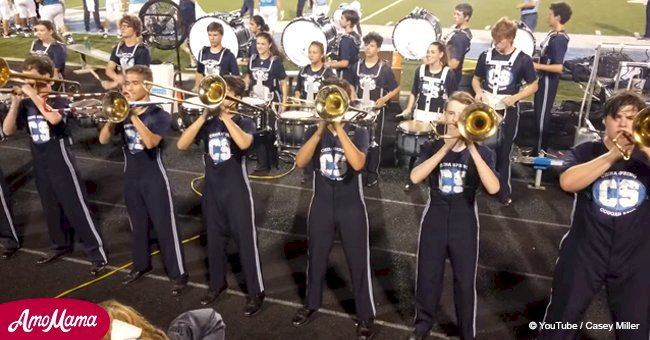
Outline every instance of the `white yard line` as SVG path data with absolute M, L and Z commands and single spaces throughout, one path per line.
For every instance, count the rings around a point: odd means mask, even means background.
M 382 8 L 379 10 L 375 12 L 370 14 L 371 15 L 366 16 L 361 20 L 360 21 L 361 23 L 365 22 L 370 19 L 379 14 L 380 14 L 394 6 L 399 4 L 405 1 L 406 0 L 398 0 L 387 6 Z

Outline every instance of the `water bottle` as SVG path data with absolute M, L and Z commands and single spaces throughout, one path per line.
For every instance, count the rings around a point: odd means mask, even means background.
M 87 50 L 90 50 L 91 48 L 91 43 L 89 39 L 87 38 L 89 37 L 84 37 L 84 45 Z

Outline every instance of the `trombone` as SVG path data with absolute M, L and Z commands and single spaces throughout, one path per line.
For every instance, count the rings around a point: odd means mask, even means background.
M 486 140 L 497 132 L 498 128 L 502 121 L 502 117 L 489 105 L 482 103 L 475 103 L 467 106 L 463 112 L 459 115 L 457 123 L 450 124 L 444 121 L 434 121 L 430 123 L 433 125 L 433 133 L 436 139 L 445 139 L 456 138 L 459 136 L 445 135 L 441 135 L 437 132 L 436 125 L 439 124 L 456 125 L 458 129 L 460 136 L 465 139 L 474 142 L 478 142 Z
M 102 113 L 99 120 L 114 123 L 121 123 L 128 117 L 130 109 L 136 107 L 143 107 L 162 104 L 158 102 L 133 102 L 129 103 L 127 99 L 120 93 L 116 91 L 110 91 L 103 96 L 102 101 L 102 105 L 96 105 L 80 107 L 74 107 L 52 110 L 64 115 L 70 113 L 74 114 L 81 111 L 100 110 Z M 88 116 L 92 118 L 97 118 L 96 115 L 82 115 L 76 115 L 79 117 L 84 117 Z
M 634 118 L 632 124 L 632 133 L 625 131 L 621 131 L 612 141 L 625 160 L 629 160 L 631 158 L 632 150 L 625 150 L 621 144 L 618 141 L 620 137 L 624 137 L 633 144 L 645 147 L 650 147 L 650 106 L 641 110 Z
M 259 112 L 265 111 L 265 107 L 260 107 L 256 105 L 250 104 L 227 94 L 228 90 L 228 86 L 223 77 L 219 75 L 210 75 L 203 78 L 199 85 L 199 89 L 198 93 L 181 89 L 176 87 L 165 86 L 144 80 L 144 85 L 148 85 L 153 87 L 157 87 L 182 93 L 194 96 L 198 96 L 202 103 L 203 104 L 195 104 L 210 109 L 214 109 L 220 106 L 222 102 L 226 99 L 233 101 L 256 110 Z M 151 95 L 165 99 L 181 103 L 185 103 L 185 100 L 180 99 L 158 94 L 151 91 L 151 89 L 147 88 L 147 92 Z M 253 118 L 255 117 L 232 110 L 230 112 L 244 116 L 248 118 Z
M 327 85 L 322 87 L 321 87 L 315 97 L 314 106 L 316 112 L 320 118 L 326 121 L 346 121 L 353 122 L 363 118 L 372 113 L 372 110 L 365 110 L 350 106 L 350 99 L 345 89 L 336 85 Z M 347 111 L 353 111 L 357 113 L 348 119 L 342 119 Z
M 25 79 L 29 79 L 44 82 L 57 82 L 70 85 L 75 87 L 76 89 L 80 88 L 80 83 L 75 81 L 46 77 L 28 74 L 14 71 L 10 69 L 8 63 L 4 58 L 0 58 L 0 87 L 4 87 L 9 81 L 15 81 Z

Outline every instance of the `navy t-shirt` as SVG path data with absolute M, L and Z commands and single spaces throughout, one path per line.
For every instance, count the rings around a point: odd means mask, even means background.
M 558 64 L 562 65 L 568 48 L 569 38 L 564 31 L 558 32 L 553 31 L 549 33 L 545 41 L 541 45 L 542 50 L 540 60 L 540 64 L 552 65 L 553 64 Z M 553 80 L 559 80 L 561 73 L 540 71 L 540 77 L 547 76 Z
M 70 136 L 66 123 L 65 116 L 58 124 L 54 125 L 47 121 L 31 99 L 22 99 L 19 104 L 17 119 L 17 125 L 20 127 L 26 127 L 32 139 L 32 143 L 37 146 L 45 144 L 51 141 L 66 138 Z M 69 101 L 65 98 L 52 98 L 45 102 L 53 109 L 60 109 L 68 107 Z
M 303 100 L 307 98 L 307 91 L 311 85 L 312 92 L 316 93 L 320 87 L 323 79 L 336 76 L 334 72 L 331 68 L 322 67 L 317 71 L 312 70 L 311 65 L 307 65 L 300 70 L 297 78 L 297 82 L 295 90 L 300 92 L 300 96 Z
M 31 54 L 35 56 L 47 56 L 52 60 L 55 67 L 58 71 L 60 75 L 64 73 L 67 56 L 67 50 L 66 46 L 54 40 L 50 45 L 46 47 L 41 40 L 38 39 L 33 42 L 31 50 Z
M 648 189 L 650 185 L 650 162 L 647 156 L 636 148 L 628 161 L 620 160 L 615 163 L 602 175 L 590 185 L 578 193 L 574 219 L 574 223 L 602 223 L 613 227 L 616 223 L 627 224 L 643 223 L 647 225 L 648 221 L 642 220 L 648 217 L 650 210 L 650 201 L 648 197 Z M 585 142 L 574 147 L 565 159 L 563 166 L 565 170 L 579 164 L 586 163 L 608 152 L 608 150 L 602 142 Z
M 462 195 L 468 203 L 473 203 L 475 198 L 475 193 L 482 184 L 476 167 L 469 150 L 466 148 L 459 152 L 449 151 L 443 158 L 437 167 L 431 173 L 428 177 L 428 179 L 432 201 L 437 198 L 442 200 L 451 195 Z M 426 142 L 422 145 L 418 161 L 415 166 L 419 165 L 431 157 L 441 149 L 445 142 L 439 139 L 438 141 Z M 482 145 L 476 145 L 477 150 L 490 169 L 496 174 L 495 166 L 496 164 L 494 151 Z
M 481 78 L 481 88 L 491 93 L 493 86 L 497 86 L 498 90 L 497 94 L 508 95 L 512 95 L 519 92 L 523 81 L 527 84 L 533 83 L 537 78 L 531 57 L 522 52 L 519 53 L 512 65 L 504 65 L 499 72 L 497 65 L 486 65 L 487 50 L 481 54 L 478 60 L 474 75 Z M 494 48 L 492 51 L 492 59 L 499 61 L 508 61 L 512 54 L 505 55 L 499 54 Z
M 349 178 L 358 174 L 347 161 L 344 151 L 338 138 L 327 128 L 326 128 L 314 153 L 312 160 L 312 164 L 314 171 L 318 173 L 333 183 L 345 181 L 346 183 Z M 364 128 L 349 124 L 347 124 L 343 127 L 350 139 L 360 152 L 367 153 L 369 142 L 368 131 Z M 312 126 L 306 131 L 305 140 L 309 140 L 317 130 L 318 126 Z
M 421 65 L 415 72 L 414 82 L 412 86 L 411 93 L 417 98 L 416 109 L 432 112 L 443 112 L 445 102 L 448 97 L 458 89 L 458 86 L 453 72 L 450 68 L 443 83 L 441 79 L 444 69 L 434 74 L 430 73 L 428 65 Z M 424 68 L 424 77 L 421 77 L 421 69 Z M 430 98 L 428 107 L 426 104 L 428 95 Z
M 216 53 L 212 53 L 210 50 L 210 46 L 205 46 L 199 53 L 199 58 L 197 65 L 197 72 L 203 74 L 204 76 L 211 75 L 240 75 L 235 55 L 231 51 L 226 48 L 222 48 L 220 52 Z
M 359 58 L 360 44 L 361 40 L 356 32 L 351 32 L 342 36 L 339 43 L 339 52 L 337 57 L 336 55 L 336 60 L 348 60 L 349 62 L 348 67 L 344 69 L 339 69 L 338 73 L 339 77 L 344 79 L 351 83 L 353 79 L 352 75 L 354 72 L 353 66 L 358 62 Z
M 141 137 L 132 122 L 130 116 L 117 126 L 118 131 L 122 133 L 122 136 L 125 147 L 129 154 L 136 155 L 144 151 L 150 155 L 156 153 L 162 146 L 162 141 L 154 149 L 146 149 Z M 171 115 L 161 107 L 157 106 L 149 106 L 143 113 L 138 116 L 145 126 L 153 133 L 160 136 L 164 136 L 169 131 L 171 122 Z
M 262 59 L 257 55 L 253 55 L 250 59 L 248 73 L 251 78 L 250 86 L 252 90 L 259 78 L 262 82 L 262 85 L 267 88 L 273 95 L 273 101 L 280 102 L 281 100 L 280 85 L 280 80 L 285 79 L 286 75 L 284 67 L 280 58 L 273 56 L 266 59 Z
M 205 154 L 212 160 L 212 164 L 206 162 L 206 166 L 217 167 L 228 161 L 233 161 L 239 163 L 246 154 L 246 150 L 241 150 L 237 144 L 233 140 L 225 124 L 216 116 L 210 116 L 198 132 L 197 139 L 203 142 Z M 256 127 L 255 123 L 249 118 L 238 116 L 232 118 L 234 123 L 238 125 L 245 133 L 252 135 L 255 133 Z
M 370 92 L 370 100 L 374 101 L 382 97 L 399 86 L 389 64 L 381 60 L 379 60 L 376 64 L 369 68 L 365 65 L 365 58 L 357 62 L 353 67 L 352 80 L 351 84 L 355 86 L 358 98 L 362 98 L 363 90 L 367 88 Z
M 126 46 L 122 41 L 118 45 L 114 46 L 111 52 L 110 60 L 119 66 L 119 71 L 124 72 L 135 65 L 141 65 L 150 66 L 151 60 L 150 54 L 144 44 L 140 43 L 130 47 Z
M 468 27 L 467 29 L 454 29 L 445 39 L 449 54 L 449 59 L 454 59 L 459 60 L 458 68 L 454 70 L 455 79 L 459 82 L 462 76 L 462 71 L 465 55 L 469 52 L 471 43 L 472 35 L 471 31 Z

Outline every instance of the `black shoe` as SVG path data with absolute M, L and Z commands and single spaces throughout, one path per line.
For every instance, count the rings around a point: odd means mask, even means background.
M 511 206 L 512 202 L 512 201 L 511 197 L 506 197 L 501 199 L 500 198 L 500 202 L 506 207 L 507 207 Z
M 405 183 L 404 190 L 405 192 L 409 192 L 411 190 L 412 186 L 410 182 L 406 184 Z
M 256 176 L 267 176 L 269 175 L 271 170 L 268 168 L 256 168 L 251 174 L 251 175 Z
M 426 338 L 427 332 L 423 333 L 418 331 L 419 330 L 415 330 L 411 333 L 410 333 L 407 339 L 408 340 L 422 340 Z
M 100 262 L 93 262 L 92 265 L 91 270 L 91 274 L 92 276 L 96 276 L 106 268 L 107 263 L 102 261 Z
M 372 187 L 377 185 L 378 183 L 378 175 L 373 173 L 369 173 L 367 177 L 367 181 L 366 186 L 368 187 Z
M 368 340 L 373 338 L 374 334 L 372 330 L 372 326 L 373 322 L 371 321 L 362 321 L 357 324 L 357 339 L 362 340 Z
M 63 250 L 56 250 L 48 251 L 45 255 L 38 259 L 36 263 L 39 264 L 46 264 L 51 262 L 57 259 L 62 256 L 71 252 L 71 249 L 65 249 Z
M 208 290 L 207 294 L 201 299 L 200 304 L 205 306 L 210 304 L 214 302 L 221 294 L 223 292 L 226 290 L 226 286 L 225 286 L 219 290 Z
M 186 288 L 188 280 L 188 275 L 181 275 L 181 276 L 177 278 L 172 280 L 173 284 L 172 291 L 172 295 L 177 296 L 179 296 L 183 291 Z
M 122 281 L 122 285 L 127 285 L 136 281 L 147 274 L 152 269 L 145 269 L 147 270 L 139 271 L 132 270 Z
M 257 314 L 261 311 L 263 302 L 265 297 L 265 293 L 260 293 L 252 297 L 248 296 L 246 302 L 246 304 L 243 315 L 247 317 L 251 317 Z
M 309 309 L 305 307 L 299 308 L 292 320 L 292 324 L 295 326 L 299 326 L 303 325 L 307 323 L 311 320 L 311 316 L 317 311 L 315 310 Z
M 0 254 L 0 258 L 4 260 L 10 259 L 18 250 L 18 248 L 11 248 L 9 249 L 4 249 L 2 253 Z

